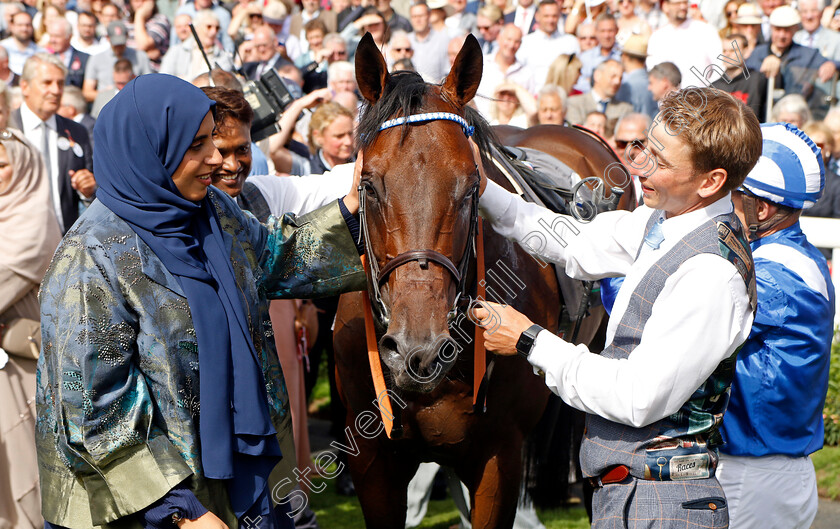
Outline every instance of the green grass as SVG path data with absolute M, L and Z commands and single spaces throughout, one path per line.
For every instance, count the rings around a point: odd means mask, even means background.
M 320 526 L 324 529 L 364 529 L 364 524 L 361 508 L 356 497 L 344 497 L 336 494 L 334 480 L 326 480 L 317 478 L 313 480 L 317 488 L 321 483 L 326 483 L 326 489 L 320 493 L 310 493 L 310 505 L 316 514 Z M 538 511 L 539 518 L 548 529 L 585 529 L 589 527 L 587 516 L 582 507 L 567 509 L 556 509 L 548 511 Z M 459 518 L 455 505 L 449 497 L 444 500 L 430 502 L 426 516 L 419 527 L 425 529 L 447 529 L 451 526 L 459 523 Z
M 840 446 L 827 446 L 811 455 L 816 470 L 818 485 L 819 495 L 824 498 L 836 501 L 840 501 Z

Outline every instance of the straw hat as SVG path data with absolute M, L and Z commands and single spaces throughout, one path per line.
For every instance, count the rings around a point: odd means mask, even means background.
M 746 3 L 739 6 L 734 24 L 743 25 L 756 25 L 762 23 L 762 12 L 760 8 L 757 4 L 750 3 Z
M 796 26 L 801 23 L 801 17 L 798 11 L 794 8 L 787 5 L 783 5 L 773 10 L 770 16 L 770 25 L 779 28 L 786 28 Z
M 647 58 L 647 48 L 648 42 L 646 38 L 641 35 L 633 34 L 626 40 L 623 46 L 621 52 L 630 56 L 640 58 Z

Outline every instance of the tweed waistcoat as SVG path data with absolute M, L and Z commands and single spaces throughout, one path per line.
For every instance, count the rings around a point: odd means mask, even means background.
M 717 460 L 716 445 L 720 444 L 719 427 L 729 399 L 729 391 L 735 368 L 737 350 L 722 362 L 676 413 L 641 428 L 616 423 L 592 414 L 587 415 L 586 428 L 581 450 L 582 473 L 588 477 L 601 476 L 614 465 L 627 465 L 632 475 L 640 479 L 669 480 L 702 479 L 714 476 Z M 652 312 L 653 306 L 669 277 L 689 258 L 704 253 L 719 255 L 735 266 L 745 283 L 753 312 L 757 306 L 753 262 L 748 242 L 736 216 L 731 212 L 707 221 L 685 236 L 647 271 L 636 287 L 611 342 L 600 355 L 613 359 L 627 359 L 640 343 L 644 327 Z M 644 233 L 649 232 L 659 215 L 654 212 Z M 698 344 L 697 354 L 703 354 L 702 344 Z

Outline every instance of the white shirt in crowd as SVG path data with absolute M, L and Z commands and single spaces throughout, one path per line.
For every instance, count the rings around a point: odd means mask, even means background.
M 495 62 L 496 54 L 484 55 L 482 78 L 475 99 L 476 105 L 485 118 L 489 119 L 489 110 L 492 104 L 495 88 L 505 81 L 510 81 L 519 85 L 534 96 L 537 90 L 537 84 L 532 70 L 517 59 L 506 71 L 502 72 L 500 66 Z
M 538 29 L 532 33 L 524 36 L 522 40 L 522 44 L 517 54 L 518 59 L 531 69 L 538 85 L 542 86 L 545 82 L 550 64 L 560 55 L 569 55 L 579 52 L 579 45 L 577 40 L 573 35 L 562 34 L 557 29 L 553 34 L 549 35 Z
M 753 319 L 745 284 L 734 265 L 719 256 L 702 254 L 686 260 L 668 280 L 654 304 L 640 343 L 627 360 L 612 360 L 591 353 L 585 345 L 573 345 L 547 331 L 540 332 L 529 360 L 537 368 L 545 372 L 545 384 L 571 406 L 615 422 L 639 427 L 652 423 L 677 411 L 725 358 L 729 357 L 747 339 Z M 733 210 L 730 194 L 705 208 L 666 219 L 661 224 L 664 240 L 656 251 L 642 243 L 650 216 L 663 214 L 642 205 L 633 212 L 619 211 L 599 214 L 591 223 L 579 223 L 566 216 L 568 223 L 556 221 L 560 216 L 521 199 L 490 181 L 480 203 L 482 214 L 501 235 L 517 241 L 528 241 L 531 247 L 542 247 L 538 254 L 545 260 L 565 265 L 565 273 L 577 279 L 599 279 L 604 277 L 627 276 L 616 300 L 607 330 L 607 344 L 611 342 L 626 310 L 632 293 L 649 269 L 682 238 L 704 222 Z M 551 232 L 540 224 L 540 220 L 554 228 Z M 540 243 L 534 233 L 543 234 Z
M 55 115 L 53 115 L 46 121 L 47 131 L 47 138 L 49 153 L 49 168 L 51 196 L 54 209 L 62 234 L 65 230 L 60 199 L 58 173 L 58 140 L 57 127 Z M 43 121 L 28 108 L 27 103 L 23 102 L 20 108 L 23 132 L 29 142 L 43 155 Z
M 691 72 L 692 66 L 702 75 L 708 66 L 721 64 L 718 56 L 722 54 L 722 44 L 716 29 L 708 23 L 696 20 L 688 19 L 678 27 L 670 23 L 661 27 L 652 34 L 649 41 L 647 50 L 648 56 L 646 63 L 648 70 L 661 62 L 671 62 L 677 66 L 682 76 L 681 88 L 705 85 L 698 76 Z M 719 78 L 719 74 L 715 74 L 707 80 L 713 82 Z

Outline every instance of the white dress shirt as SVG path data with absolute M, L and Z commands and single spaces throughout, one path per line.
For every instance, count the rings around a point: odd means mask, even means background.
M 293 212 L 297 214 L 307 213 L 345 196 L 350 192 L 353 182 L 353 175 L 355 163 L 349 163 L 336 166 L 330 171 L 316 175 L 280 177 L 272 175 L 249 176 L 247 181 L 253 183 L 262 193 L 273 216 L 281 215 L 287 212 Z
M 691 72 L 692 67 L 701 74 L 705 73 L 708 66 L 721 64 L 719 57 L 722 53 L 722 46 L 720 38 L 716 30 L 708 23 L 696 20 L 689 19 L 679 26 L 675 26 L 670 23 L 653 32 L 649 40 L 647 51 L 648 55 L 646 63 L 648 71 L 654 66 L 663 62 L 671 62 L 677 66 L 682 76 L 681 88 L 704 86 L 705 84 L 696 74 Z M 716 73 L 708 79 L 709 83 L 716 81 L 721 76 Z
M 50 164 L 48 168 L 50 179 L 51 196 L 54 208 L 62 233 L 65 229 L 63 221 L 59 190 L 58 167 L 58 149 L 57 145 L 58 135 L 55 115 L 51 115 L 46 122 Z M 27 103 L 23 102 L 20 107 L 23 132 L 29 142 L 43 155 L 43 121 L 28 108 Z
M 749 335 L 753 319 L 745 284 L 734 265 L 719 256 L 701 253 L 686 260 L 668 280 L 654 304 L 639 344 L 626 360 L 610 359 L 590 353 L 585 345 L 573 345 L 547 331 L 540 332 L 529 359 L 535 367 L 545 372 L 545 382 L 549 389 L 573 407 L 615 422 L 638 427 L 652 423 L 676 412 L 711 374 L 721 361 L 733 354 Z M 651 267 L 682 238 L 705 221 L 733 210 L 730 194 L 703 209 L 666 219 L 661 224 L 664 240 L 656 251 L 642 244 L 645 228 L 651 216 L 663 213 L 642 205 L 633 212 L 620 211 L 601 213 L 591 223 L 581 223 L 526 202 L 491 181 L 479 202 L 482 214 L 500 234 L 516 241 L 527 241 L 543 260 L 565 265 L 565 272 L 573 278 L 590 280 L 625 275 L 626 279 L 618 294 L 607 330 L 607 344 L 611 343 L 634 290 Z
M 579 44 L 575 36 L 562 34 L 558 30 L 549 35 L 539 29 L 534 32 L 523 37 L 521 46 L 516 57 L 532 70 L 538 87 L 542 87 L 545 83 L 548 70 L 552 62 L 560 55 L 568 55 L 579 52 Z
M 531 26 L 533 23 L 537 5 L 536 1 L 530 6 L 526 8 L 521 6 L 517 6 L 514 13 L 514 24 L 523 32 L 523 36 L 529 34 Z
M 521 86 L 532 95 L 536 95 L 537 89 L 533 71 L 517 59 L 506 71 L 502 72 L 501 68 L 496 61 L 496 53 L 484 56 L 482 77 L 475 100 L 476 105 L 485 118 L 489 119 L 495 88 L 506 81 L 511 81 Z

